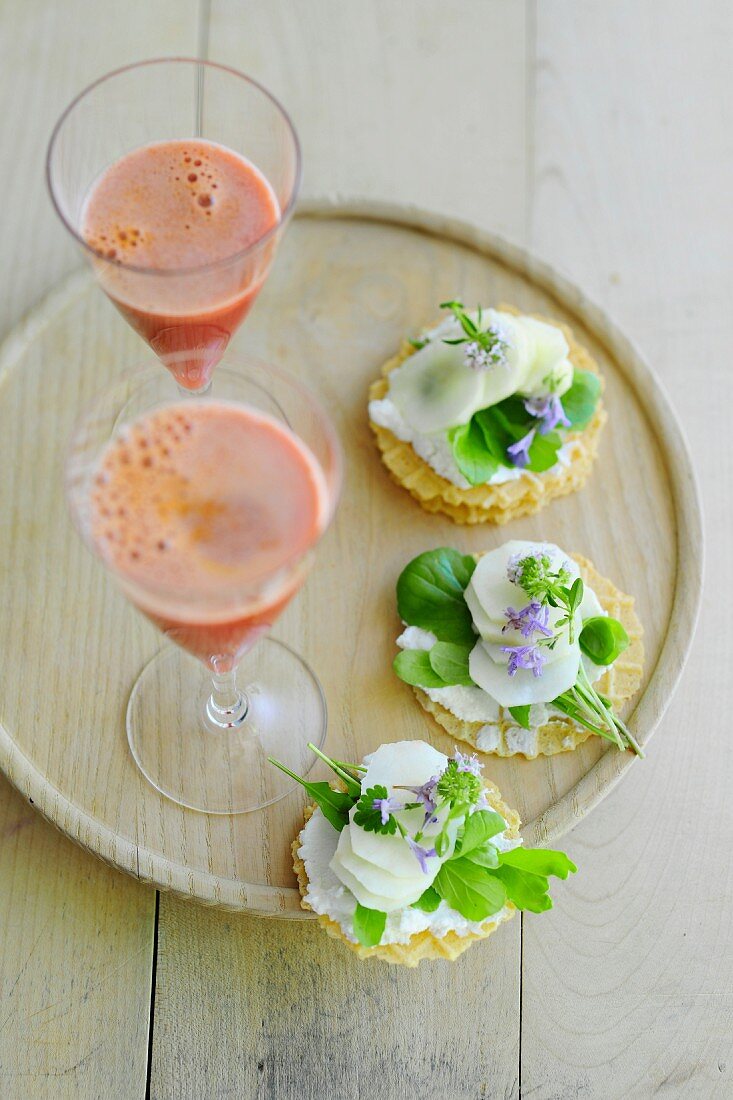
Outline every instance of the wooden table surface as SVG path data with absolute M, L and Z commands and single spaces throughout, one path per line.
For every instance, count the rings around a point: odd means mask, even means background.
M 43 158 L 50 128 L 71 94 L 108 69 L 146 56 L 200 53 L 255 74 L 289 105 L 304 142 L 306 195 L 354 193 L 421 204 L 501 231 L 566 271 L 634 337 L 665 381 L 688 432 L 707 508 L 707 583 L 698 635 L 683 681 L 648 756 L 565 841 L 581 872 L 557 890 L 553 912 L 516 921 L 447 970 L 425 964 L 414 973 L 365 965 L 329 945 L 317 927 L 220 913 L 160 895 L 107 868 L 50 828 L 4 780 L 0 780 L 0 1097 L 158 1098 L 394 1098 L 732 1096 L 733 1092 L 733 755 L 730 751 L 733 633 L 730 629 L 731 441 L 733 298 L 733 7 L 720 0 L 268 0 L 4 0 L 0 4 L 0 124 L 3 264 L 0 270 L 0 335 L 80 261 L 51 212 L 43 181 Z M 35 709 L 53 724 L 53 701 L 37 683 Z

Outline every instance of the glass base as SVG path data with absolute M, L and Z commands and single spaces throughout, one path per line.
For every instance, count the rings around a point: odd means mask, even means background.
M 327 728 L 327 708 L 320 683 L 306 662 L 283 643 L 266 637 L 244 658 L 238 674 L 238 686 L 245 704 L 227 721 L 222 711 L 211 707 L 212 677 L 199 661 L 176 646 L 167 647 L 146 665 L 133 687 L 128 704 L 126 721 L 128 741 L 135 761 L 147 780 L 164 796 L 187 808 L 212 814 L 237 814 L 255 811 L 275 803 L 293 791 L 297 784 L 266 759 L 273 755 L 295 773 L 306 776 L 317 760 L 307 746 L 309 741 L 322 748 Z

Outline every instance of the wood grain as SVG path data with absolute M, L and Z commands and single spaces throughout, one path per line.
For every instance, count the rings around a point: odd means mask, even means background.
M 731 477 L 730 377 L 731 223 L 731 10 L 723 0 L 638 2 L 481 0 L 377 2 L 322 0 L 299 6 L 280 0 L 213 0 L 211 56 L 255 72 L 292 107 L 305 142 L 306 194 L 354 192 L 431 207 L 506 232 L 561 265 L 635 337 L 662 374 L 687 427 L 706 492 L 711 581 L 726 575 L 731 516 L 722 494 Z M 648 758 L 565 842 L 582 871 L 558 892 L 555 912 L 525 921 L 521 1091 L 541 1097 L 729 1096 L 733 1063 L 730 840 L 731 761 L 724 718 L 731 706 L 728 593 L 714 582 L 705 597 L 701 630 L 687 672 Z M 457 985 L 434 982 L 446 1004 L 444 1045 L 431 1036 L 422 1059 L 423 1017 L 383 995 L 379 1005 L 395 1014 L 371 1046 L 369 1000 L 357 1000 L 333 949 L 318 966 L 317 929 L 199 910 L 162 896 L 153 1095 L 274 1095 L 324 1095 L 323 1078 L 391 1098 L 418 1095 L 435 1072 L 444 1096 L 518 1096 L 518 923 L 467 954 Z M 139 1096 L 149 969 L 133 963 L 134 939 L 123 934 L 141 891 L 56 834 L 0 779 L 0 1096 Z M 0 331 L 4 332 L 77 261 L 47 205 L 41 182 L 46 135 L 65 98 L 108 67 L 144 56 L 195 50 L 197 12 L 192 1 L 92 5 L 88 0 L 28 0 L 0 6 L 0 134 L 3 138 L 4 260 L 0 278 Z M 99 995 L 75 1002 L 70 1015 L 45 1025 L 42 1007 L 72 995 L 104 959 L 117 931 L 121 968 Z M 291 1006 L 282 1010 L 287 1029 L 271 1013 L 268 985 L 281 969 Z M 392 1051 L 405 1051 L 409 1032 L 414 1078 L 392 1087 Z M 301 952 L 322 992 L 319 1003 L 296 979 Z M 340 1077 L 330 1062 L 343 1044 L 360 1069 Z M 111 311 L 103 329 L 109 339 L 122 333 Z M 477 1064 L 464 1061 L 492 1034 Z M 49 374 L 66 352 L 51 348 Z M 41 934 L 49 918 L 58 935 Z M 479 965 L 478 952 L 497 951 Z M 459 993 L 471 1008 L 463 1018 Z
M 349 955 L 321 950 L 319 928 L 200 913 L 163 894 L 160 918 L 161 946 L 152 1081 L 155 1098 L 175 1095 L 171 1079 L 191 1092 L 206 1079 L 198 1066 L 203 1050 L 220 1048 L 225 1057 L 208 1062 L 219 1095 L 303 1096 L 304 1100 L 381 1093 L 385 1099 L 413 1100 L 435 1083 L 435 1094 L 450 1097 L 518 1097 L 518 995 L 521 962 L 518 921 L 475 950 L 473 965 L 449 972 L 449 983 L 420 971 L 411 976 L 357 968 Z M 288 0 L 242 5 L 236 0 L 213 0 L 209 56 L 257 72 L 292 110 L 304 145 L 306 197 L 358 191 L 371 197 L 397 198 L 481 221 L 521 239 L 525 231 L 526 5 L 507 0 L 404 0 L 400 3 L 321 0 L 295 18 Z M 184 1024 L 189 1004 L 201 1001 L 225 1006 L 217 1017 L 197 1015 L 199 1043 Z M 310 326 L 328 324 L 326 304 L 309 297 Z M 284 991 L 289 1006 L 273 1014 L 269 989 L 274 982 L 281 1005 Z M 466 1028 L 463 1001 L 481 1029 Z M 240 975 L 246 964 L 247 984 L 227 981 L 229 972 Z M 360 448 L 373 461 L 372 442 L 364 435 Z M 249 933 L 268 950 L 247 950 Z M 309 983 L 299 980 L 301 958 L 306 961 Z M 349 720 L 349 712 L 338 707 L 331 720 Z M 202 944 L 213 943 L 200 965 Z M 492 141 L 483 140 L 490 116 Z
M 0 1096 L 4 1098 L 54 1098 L 128 1100 L 145 1090 L 155 900 L 152 892 L 110 870 L 51 828 L 4 779 L 0 779 Z M 46 141 L 65 102 L 85 84 L 109 69 L 154 52 L 192 52 L 197 48 L 197 0 L 130 0 L 124 5 L 101 5 L 91 0 L 23 0 L 23 4 L 0 4 L 0 119 L 3 262 L 0 272 L 0 331 L 2 335 L 79 260 L 57 223 L 46 194 L 43 173 Z M 53 737 L 55 682 L 37 683 L 30 674 L 23 682 L 37 724 Z M 54 380 L 61 385 L 65 350 L 56 346 L 45 364 L 50 385 L 44 399 L 52 400 Z M 18 559 L 0 559 L 0 584 L 19 567 Z M 12 642 L 17 652 L 25 652 L 22 629 Z M 27 410 L 26 429 L 32 435 L 36 410 Z M 5 619 L 6 605 L 0 600 L 0 620 Z
M 536 135 L 532 244 L 554 257 L 605 302 L 657 363 L 689 432 L 707 506 L 707 590 L 693 656 L 648 760 L 567 841 L 580 870 L 573 890 L 563 891 L 548 919 L 524 921 L 522 1091 L 534 1097 L 724 1097 L 733 1090 L 733 959 L 730 920 L 733 880 L 727 855 L 733 840 L 733 759 L 729 750 L 731 693 L 730 591 L 719 582 L 729 569 L 731 521 L 729 494 L 733 469 L 730 435 L 722 426 L 733 395 L 726 349 L 733 335 L 731 320 L 733 225 L 724 197 L 733 185 L 733 149 L 722 137 L 730 129 L 730 52 L 733 45 L 733 18 L 729 6 L 702 3 L 691 22 L 685 3 L 572 4 L 551 2 L 537 6 Z
M 413 203 L 444 214 L 459 216 L 521 240 L 526 230 L 526 128 L 529 108 L 526 64 L 527 4 L 508 0 L 375 0 L 318 0 L 296 14 L 291 0 L 212 0 L 208 57 L 256 74 L 287 105 L 302 138 L 305 198 L 359 195 Z
M 296 220 L 276 273 L 245 330 L 233 341 L 294 367 L 328 405 L 345 449 L 347 473 L 343 504 L 308 585 L 277 626 L 276 634 L 301 650 L 321 674 L 332 715 L 328 745 L 339 759 L 359 759 L 385 738 L 374 730 L 430 737 L 450 752 L 450 738 L 419 709 L 389 666 L 398 624 L 394 608 L 394 580 L 411 556 L 430 546 L 452 544 L 473 552 L 501 544 L 507 535 L 493 527 L 459 530 L 448 519 L 427 515 L 386 477 L 368 428 L 365 402 L 369 384 L 400 339 L 430 317 L 435 303 L 456 292 L 470 300 L 515 302 L 521 308 L 570 322 L 579 341 L 592 349 L 604 375 L 611 422 L 590 487 L 513 526 L 515 535 L 549 539 L 588 556 L 636 599 L 645 634 L 647 668 L 631 721 L 640 742 L 648 741 L 675 683 L 688 646 L 682 625 L 695 615 L 699 589 L 700 530 L 696 496 L 679 430 L 653 375 L 617 332 L 546 266 L 468 225 L 390 207 L 324 205 Z M 183 810 L 144 783 L 131 758 L 124 733 L 125 702 L 138 671 L 160 646 L 159 636 L 124 601 L 72 532 L 60 489 L 65 444 L 82 403 L 135 360 L 135 334 L 126 332 L 111 347 L 103 337 L 109 305 L 91 281 L 78 278 L 28 321 L 0 354 L 0 490 L 10 505 L 9 521 L 0 523 L 0 554 L 21 563 L 4 588 L 7 611 L 0 633 L 6 658 L 4 714 L 0 729 L 0 764 L 15 783 L 31 792 L 39 809 L 74 837 L 123 869 L 176 892 L 226 907 L 302 916 L 288 852 L 302 821 L 302 792 L 258 814 L 218 819 Z M 635 760 L 593 738 L 575 752 L 535 761 L 488 759 L 488 773 L 524 820 L 527 842 L 552 841 L 584 815 Z M 44 728 L 29 723 L 22 671 L 31 669 L 40 681 L 54 680 L 58 715 L 51 745 Z M 57 430 L 29 438 L 25 426 L 44 393 Z M 66 371 L 50 383 L 43 370 L 52 348 L 66 347 Z M 333 598 L 336 576 L 339 611 L 323 630 L 323 610 Z M 623 519 L 610 514 L 605 502 L 612 493 L 625 502 Z M 12 641 L 22 632 L 27 644 L 14 660 Z M 313 313 L 313 302 L 330 302 L 326 318 Z M 644 582 L 643 570 L 652 555 L 659 564 Z M 86 336 L 77 355 L 72 348 L 80 329 Z
M 4 1097 L 103 1097 L 125 1100 L 134 1092 L 140 1096 L 145 1084 L 150 981 L 153 951 L 152 922 L 154 907 L 150 892 L 105 867 L 46 825 L 29 804 L 3 783 L 0 802 L 0 1095 Z
M 300 924 L 208 911 L 167 896 L 161 913 L 151 1091 L 156 1100 L 195 1100 L 202 1095 L 323 1100 L 374 1095 L 414 1100 L 426 1094 L 458 1100 L 518 1096 L 520 920 L 514 920 L 499 934 L 473 947 L 454 964 L 422 965 L 412 972 L 375 961 L 361 962 L 346 948 L 327 940 L 315 922 Z M 480 1019 L 481 1027 L 466 1025 Z

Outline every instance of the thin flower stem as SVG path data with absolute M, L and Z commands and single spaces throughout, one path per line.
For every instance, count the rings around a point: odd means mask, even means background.
M 339 767 L 365 773 L 368 770 L 366 766 L 353 763 L 349 762 L 345 762 L 338 760 L 334 759 L 334 763 L 338 765 Z
M 610 729 L 612 729 L 621 742 L 617 724 L 612 713 L 600 697 L 593 687 L 588 678 L 581 659 L 579 670 L 579 678 L 583 689 L 590 697 L 593 703 L 598 709 Z
M 356 778 L 319 750 L 314 744 L 309 742 L 308 747 L 324 762 L 331 768 L 334 772 L 346 785 L 351 794 L 361 794 L 361 788 L 360 782 Z M 353 789 L 356 784 L 357 792 Z
M 605 729 L 585 719 L 577 708 L 559 696 L 552 704 L 575 721 L 595 734 L 610 741 L 618 747 L 618 740 Z
M 620 747 L 624 748 L 631 747 L 636 754 L 643 758 L 643 751 L 629 729 L 623 722 L 604 701 L 595 690 L 588 679 L 581 661 L 578 679 L 584 681 L 583 686 L 609 725 L 612 726 Z
M 288 768 L 274 757 L 268 756 L 267 758 L 268 762 L 272 764 L 291 778 L 304 787 L 306 781 Z

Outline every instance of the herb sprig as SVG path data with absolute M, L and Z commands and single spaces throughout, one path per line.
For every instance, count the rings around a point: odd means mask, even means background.
M 474 559 L 447 547 L 421 554 L 403 570 L 398 582 L 398 610 L 403 622 L 434 633 L 438 641 L 428 650 L 402 650 L 392 664 L 397 675 L 410 685 L 430 689 L 460 685 L 473 686 L 469 663 L 471 650 L 478 640 L 464 594 L 476 564 Z M 577 639 L 582 653 L 599 666 L 610 666 L 630 643 L 622 623 L 608 615 L 587 618 L 578 632 L 578 615 L 584 594 L 583 581 L 563 565 L 553 569 L 549 556 L 540 552 L 519 555 L 508 563 L 508 578 L 527 594 L 531 602 L 521 609 L 507 608 L 507 627 L 520 630 L 527 644 L 502 646 L 508 656 L 508 675 L 516 675 L 520 669 L 529 669 L 539 678 L 546 660 L 545 651 L 555 649 L 565 629 L 571 644 Z M 547 703 L 595 734 L 613 742 L 620 750 L 629 748 L 642 757 L 643 752 L 629 729 L 613 710 L 611 703 L 592 686 L 581 660 L 575 685 Z M 516 722 L 527 730 L 531 729 L 529 705 L 507 708 Z M 549 607 L 562 610 L 551 631 L 547 626 Z
M 482 307 L 478 306 L 476 322 L 467 313 L 463 303 L 457 300 L 442 302 L 439 308 L 450 310 L 462 329 L 463 335 L 457 338 L 443 339 L 443 343 L 450 345 L 464 345 L 465 364 L 476 370 L 487 370 L 497 366 L 507 367 L 508 343 L 496 325 L 490 324 L 484 328 Z
M 394 791 L 405 791 L 405 802 L 391 795 L 383 785 L 376 785 L 356 795 L 351 788 L 358 781 L 357 766 L 334 762 L 310 743 L 309 747 L 332 768 L 339 781 L 349 787 L 348 792 L 330 791 L 337 796 L 338 816 L 333 817 L 334 802 L 323 783 L 308 783 L 272 757 L 269 761 L 299 782 L 316 801 L 329 821 L 339 830 L 346 826 L 354 806 L 353 825 L 381 835 L 401 836 L 415 856 L 423 874 L 434 877 L 412 906 L 426 912 L 434 912 L 443 901 L 469 921 L 480 922 L 500 911 L 509 901 L 519 908 L 539 912 L 550 908 L 549 875 L 564 879 L 577 868 L 562 851 L 514 849 L 502 851 L 496 840 L 506 829 L 506 822 L 498 812 L 487 808 L 481 775 L 482 766 L 475 757 L 456 751 L 443 770 L 418 788 L 394 786 Z M 353 921 L 354 933 L 359 943 L 367 947 L 376 946 L 384 935 L 387 913 L 361 905 L 357 900 Z M 422 826 L 411 833 L 400 814 L 420 807 L 424 811 Z M 425 847 L 425 827 L 440 822 L 440 830 L 429 835 L 430 848 Z
M 467 423 L 455 426 L 447 432 L 447 438 L 458 468 L 470 485 L 486 484 L 500 468 L 520 468 L 540 474 L 556 465 L 563 440 L 562 430 L 583 430 L 591 420 L 599 401 L 601 390 L 601 379 L 593 372 L 574 369 L 570 387 L 561 396 L 558 392 L 559 380 L 551 370 L 543 380 L 546 393 L 541 396 L 523 397 L 516 393 L 475 413 Z M 509 353 L 511 346 L 508 336 L 495 324 L 485 322 L 485 316 L 480 304 L 474 314 L 469 313 L 461 300 L 442 302 L 439 308 L 449 310 L 460 327 L 460 336 L 441 338 L 444 344 L 463 347 L 465 365 L 478 372 L 510 367 Z M 424 333 L 408 342 L 417 352 L 438 339 L 438 334 Z

